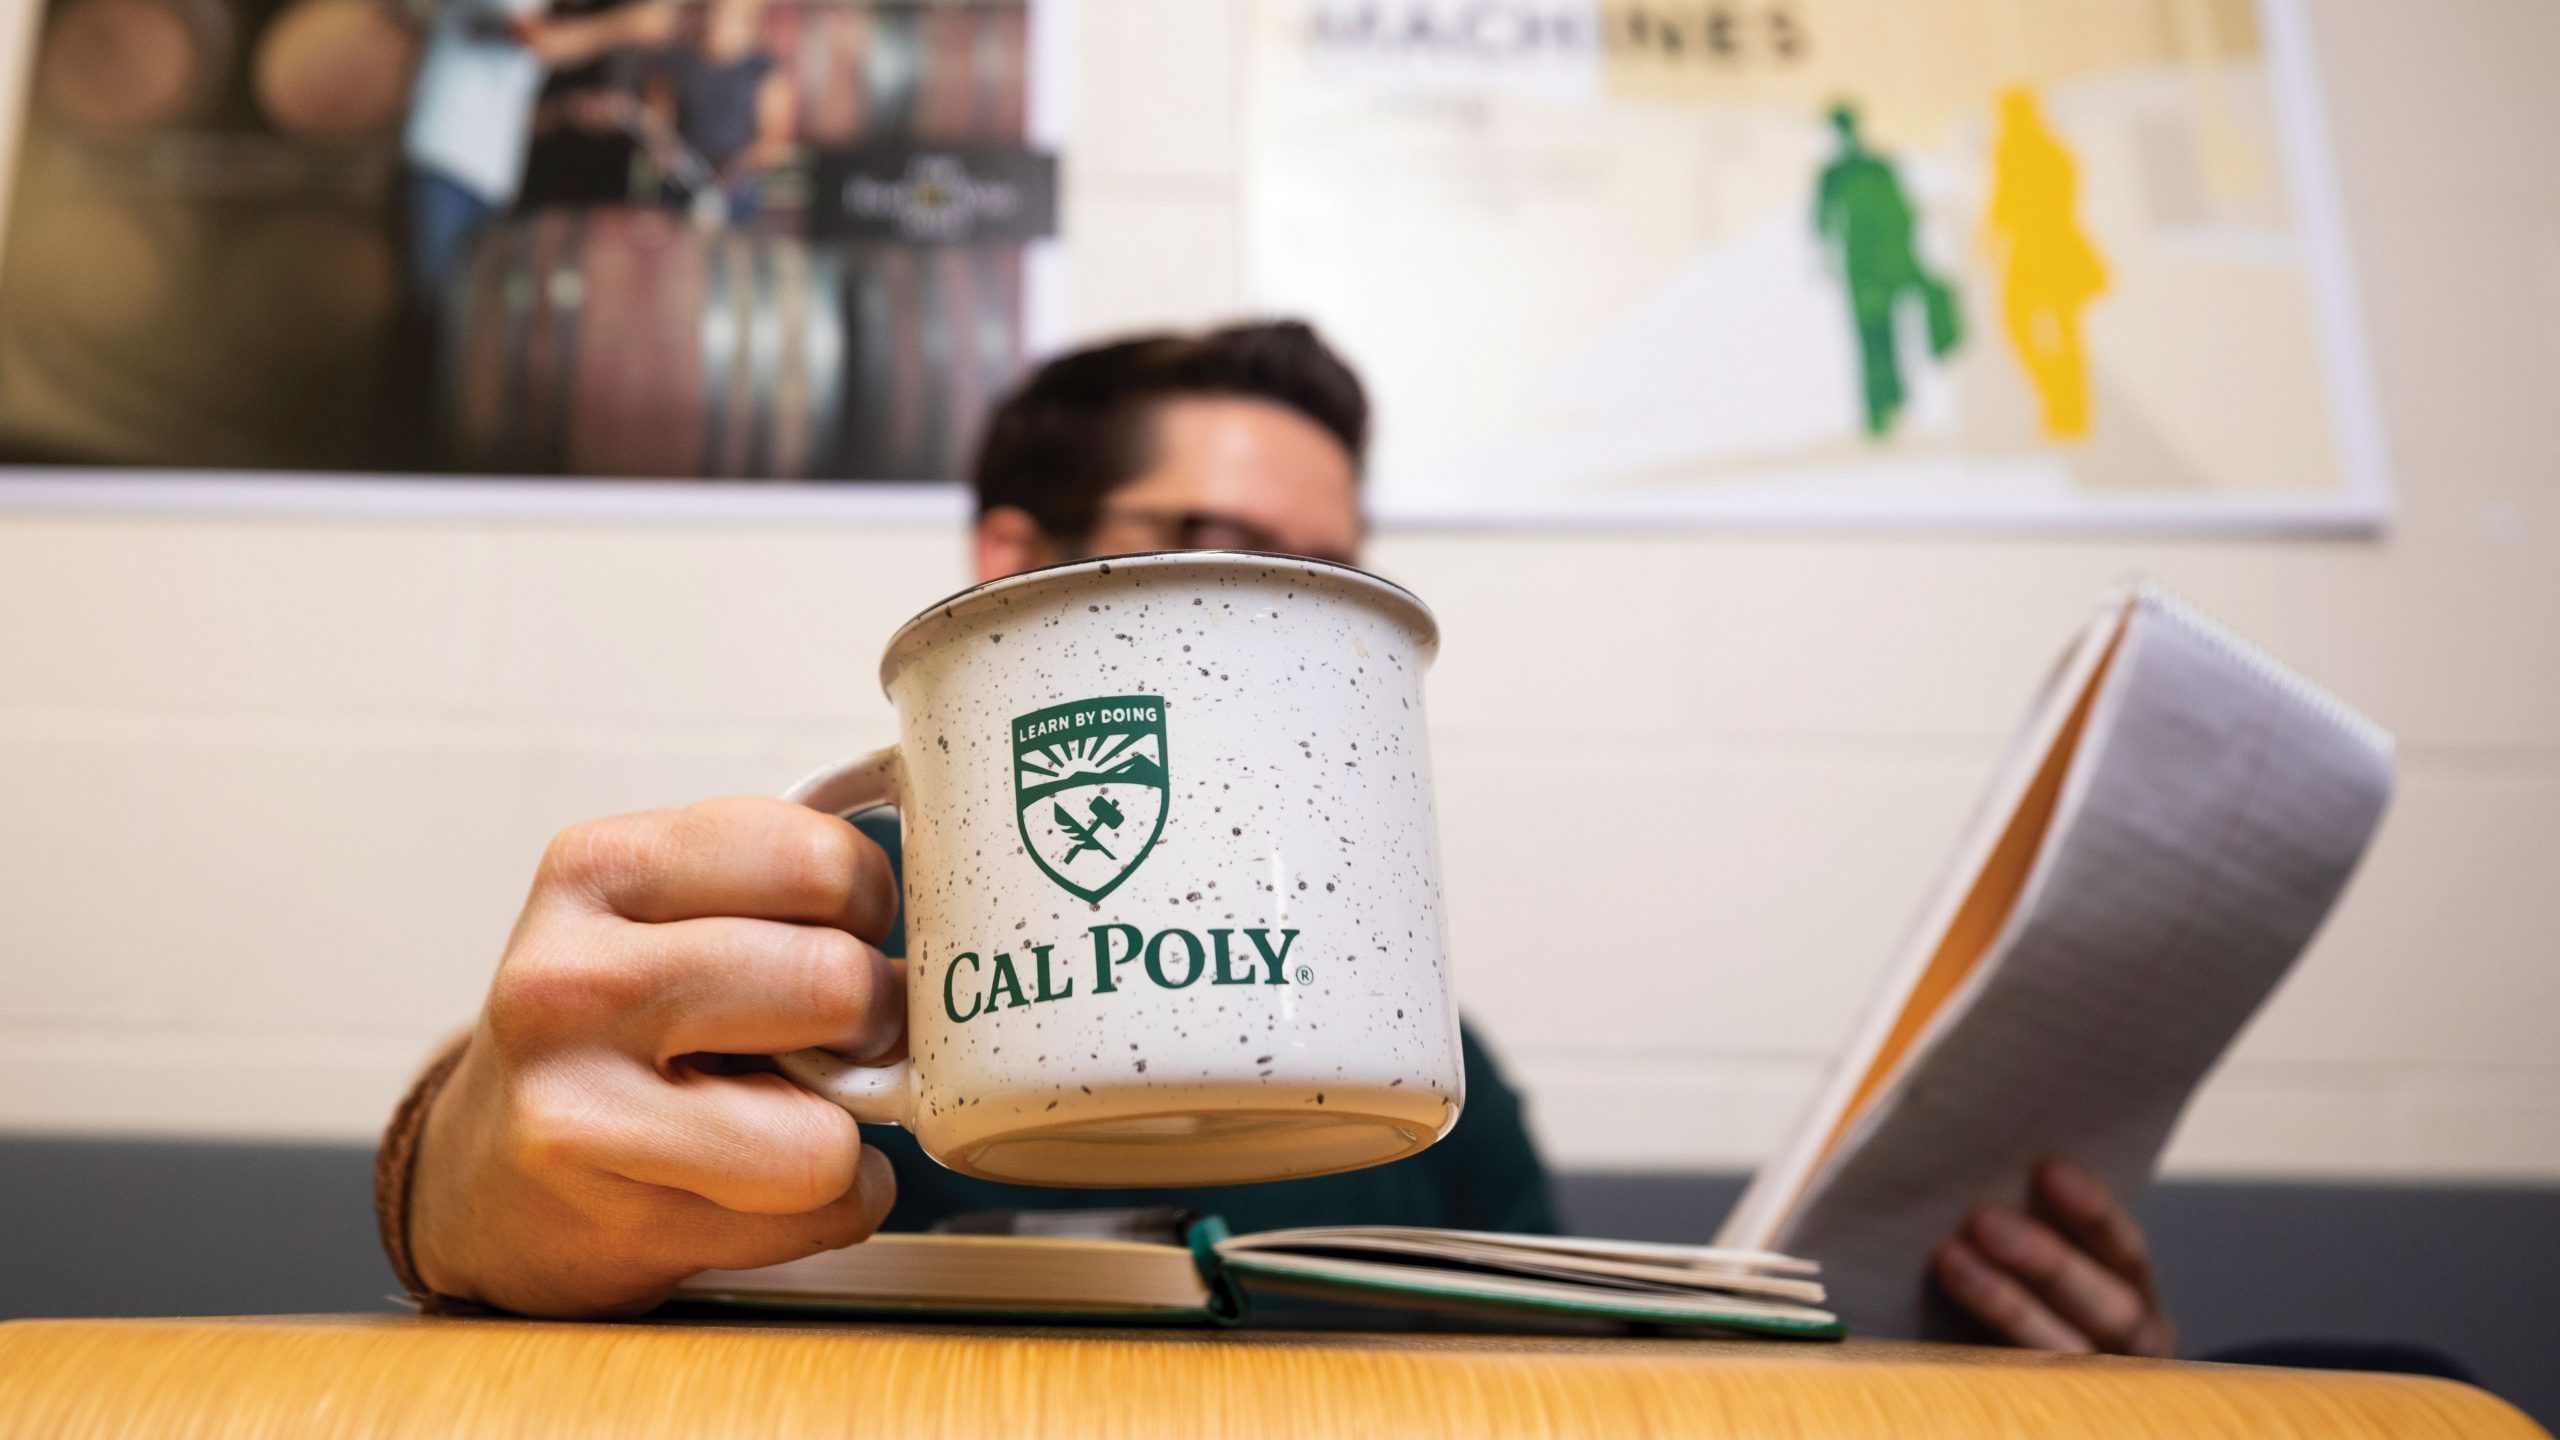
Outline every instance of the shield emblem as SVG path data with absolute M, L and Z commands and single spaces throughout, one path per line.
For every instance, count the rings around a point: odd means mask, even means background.
M 1012 727 L 1018 822 L 1027 853 L 1047 877 L 1080 899 L 1097 903 L 1136 871 L 1161 833 L 1168 802 L 1164 705 L 1159 695 L 1106 696 L 1056 705 L 1014 718 Z

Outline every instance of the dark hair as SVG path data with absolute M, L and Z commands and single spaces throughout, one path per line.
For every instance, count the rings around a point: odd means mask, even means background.
M 1141 473 L 1152 460 L 1155 411 L 1165 401 L 1197 395 L 1260 399 L 1286 407 L 1321 427 L 1345 448 L 1358 475 L 1367 440 L 1368 404 L 1358 377 L 1306 323 L 1280 321 L 1229 326 L 1194 336 L 1162 334 L 1130 338 L 1062 355 L 1039 368 L 997 407 L 984 432 L 971 474 L 980 515 L 1003 505 L 1024 509 L 1053 538 L 1077 538 L 1093 530 L 1106 496 Z

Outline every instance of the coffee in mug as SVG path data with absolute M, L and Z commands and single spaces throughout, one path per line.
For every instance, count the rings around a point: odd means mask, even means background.
M 900 721 L 896 746 L 804 781 L 791 797 L 838 815 L 893 803 L 903 820 L 909 1057 L 871 1065 L 818 1049 L 780 1057 L 785 1072 L 869 1122 L 901 1124 L 946 1167 L 992 1180 L 1064 1186 L 1206 1185 L 1309 1176 L 1378 1164 L 1421 1151 L 1450 1129 L 1464 1100 L 1460 1044 L 1444 947 L 1439 862 L 1420 682 L 1438 642 L 1431 612 L 1409 592 L 1352 567 L 1292 557 L 1186 551 L 1081 562 L 1007 577 L 952 596 L 903 625 L 888 645 L 880 675 Z

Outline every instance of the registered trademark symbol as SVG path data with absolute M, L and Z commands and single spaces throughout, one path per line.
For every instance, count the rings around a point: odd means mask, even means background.
M 1312 967 L 1302 963 L 1295 967 L 1294 975 L 1296 983 L 1300 985 L 1312 985 L 1313 975 Z

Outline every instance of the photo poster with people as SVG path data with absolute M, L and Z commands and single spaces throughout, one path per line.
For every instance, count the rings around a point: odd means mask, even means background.
M 1311 316 L 1364 368 L 1379 408 L 1372 500 L 1385 521 L 1646 522 L 1670 517 L 1755 523 L 2371 530 L 2388 515 L 2389 491 L 2300 0 L 1256 0 L 1250 35 L 1244 177 L 1247 288 L 1260 307 Z
M 537 493 L 574 507 L 718 495 L 750 508 L 784 488 L 802 500 L 956 493 L 987 410 L 1064 328 L 1058 192 L 1069 15 L 1059 0 L 3 0 L 19 52 L 14 164 L 0 257 L 0 495 L 72 502 L 136 486 L 183 504 L 232 490 L 290 506 L 304 492 L 469 506 Z M 405 476 L 429 483 L 333 485 L 348 476 Z

